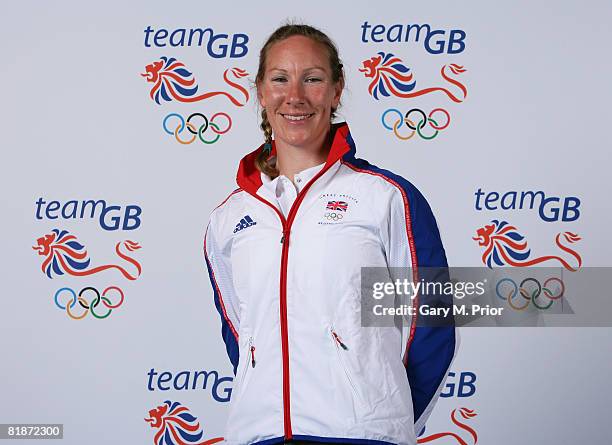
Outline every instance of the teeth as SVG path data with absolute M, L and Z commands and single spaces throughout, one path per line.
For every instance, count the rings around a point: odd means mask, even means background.
M 293 116 L 289 115 L 284 115 L 285 118 L 292 121 L 298 121 L 303 120 L 310 116 L 310 115 Z

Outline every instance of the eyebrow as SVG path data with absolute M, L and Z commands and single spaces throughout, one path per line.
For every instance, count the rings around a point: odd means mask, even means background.
M 318 70 L 325 71 L 325 68 L 318 66 L 314 66 L 312 67 L 307 68 L 303 71 L 307 72 L 315 70 Z M 283 73 L 287 73 L 289 71 L 285 70 L 286 69 L 272 67 L 267 71 L 278 71 Z

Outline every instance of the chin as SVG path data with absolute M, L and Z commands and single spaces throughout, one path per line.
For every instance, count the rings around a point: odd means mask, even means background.
M 287 144 L 293 146 L 293 147 L 306 148 L 313 144 L 313 141 L 309 139 L 301 138 L 287 138 L 285 140 Z
M 294 146 L 303 146 L 307 147 L 311 145 L 316 143 L 320 140 L 320 136 L 321 132 L 317 131 L 313 131 L 309 129 L 303 129 L 300 131 L 286 131 L 284 137 L 282 138 L 287 143 Z

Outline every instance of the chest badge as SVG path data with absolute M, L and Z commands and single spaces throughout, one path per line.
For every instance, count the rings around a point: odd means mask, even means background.
M 328 201 L 326 206 L 326 210 L 323 216 L 323 220 L 331 223 L 340 222 L 344 217 L 348 209 L 348 203 L 344 201 L 335 201 Z

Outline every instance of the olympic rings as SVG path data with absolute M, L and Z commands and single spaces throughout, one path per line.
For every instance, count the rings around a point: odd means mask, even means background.
M 398 139 L 403 140 L 409 140 L 417 133 L 422 139 L 429 140 L 434 139 L 439 133 L 450 125 L 451 120 L 450 115 L 445 109 L 439 108 L 433 109 L 427 116 L 423 110 L 416 108 L 411 109 L 404 115 L 397 109 L 393 108 L 389 108 L 381 115 L 381 122 L 383 127 L 393 132 Z M 437 120 L 433 117 L 435 113 L 442 113 L 446 119 L 444 125 L 439 125 Z M 388 124 L 386 118 L 389 113 L 395 113 L 397 117 L 392 126 Z M 412 131 L 407 135 L 401 135 L 398 130 L 405 124 Z M 425 135 L 422 131 L 427 124 L 435 131 L 430 135 Z M 415 124 L 411 117 L 415 112 L 420 119 Z
M 102 319 L 107 318 L 112 312 L 115 309 L 122 305 L 124 301 L 124 293 L 118 286 L 110 286 L 103 290 L 101 295 L 95 287 L 88 286 L 82 289 L 77 295 L 73 289 L 66 287 L 59 289 L 55 294 L 54 299 L 56 306 L 60 309 L 65 310 L 69 317 L 76 320 L 82 319 L 90 312 L 95 318 Z M 66 305 L 62 305 L 57 298 L 64 292 L 71 294 L 72 298 Z M 118 296 L 118 303 L 112 304 L 111 299 L 106 296 L 110 291 L 114 291 Z M 84 310 L 79 316 L 72 311 L 77 301 Z M 95 307 L 96 309 L 101 301 L 107 309 L 106 313 L 102 314 L 96 312 Z M 91 303 L 83 296 L 88 292 L 93 293 L 94 297 Z
M 515 281 L 509 278 L 504 278 L 499 281 L 496 286 L 496 293 L 499 298 L 508 302 L 511 307 L 518 311 L 525 310 L 531 302 L 537 308 L 541 310 L 549 309 L 555 301 L 559 299 L 564 295 L 565 289 L 563 281 L 557 277 L 548 278 L 542 285 L 536 278 L 524 278 L 518 286 Z M 503 283 L 510 283 L 510 290 L 502 294 L 499 287 Z M 513 300 L 519 293 L 525 301 L 524 304 L 516 304 Z M 537 300 L 542 294 L 549 299 L 548 304 L 540 304 Z M 553 290 L 553 283 L 557 284 Z M 531 286 L 525 286 L 530 282 Z
M 184 145 L 192 144 L 198 138 L 203 143 L 208 145 L 213 144 L 218 141 L 221 135 L 226 133 L 232 128 L 232 119 L 227 113 L 219 112 L 213 115 L 210 119 L 202 113 L 197 112 L 190 114 L 186 121 L 179 113 L 171 113 L 165 116 L 162 124 L 164 131 L 170 135 L 174 135 L 176 141 Z M 186 129 L 193 135 L 190 138 L 182 139 L 178 136 Z M 174 129 L 168 128 L 168 121 L 172 118 L 176 118 L 178 121 Z M 226 119 L 224 128 L 218 123 L 214 122 L 219 116 Z M 206 139 L 203 134 L 210 129 L 215 135 L 210 139 Z M 199 118 L 203 121 L 198 128 L 191 122 L 195 118 Z
M 342 219 L 343 217 L 344 216 L 340 213 L 332 212 L 326 212 L 324 215 L 325 218 L 329 220 L 338 221 Z

